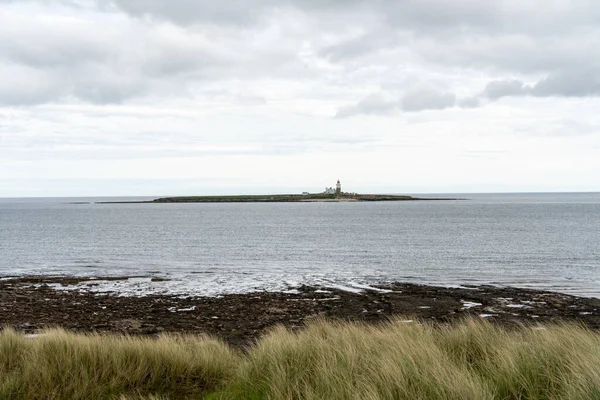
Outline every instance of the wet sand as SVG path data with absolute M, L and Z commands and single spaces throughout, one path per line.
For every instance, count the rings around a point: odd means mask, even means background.
M 449 323 L 468 316 L 485 319 L 505 326 L 557 321 L 575 321 L 594 329 L 600 329 L 600 299 L 576 297 L 558 293 L 512 288 L 501 288 L 490 286 L 477 286 L 461 288 L 450 288 L 398 283 L 382 286 L 356 293 L 336 289 L 304 286 L 288 292 L 261 292 L 225 295 L 220 297 L 180 297 L 155 294 L 135 297 L 121 297 L 114 293 L 100 294 L 82 290 L 58 290 L 48 285 L 69 286 L 87 280 L 79 278 L 21 277 L 0 280 L 0 326 L 10 326 L 22 332 L 34 333 L 43 328 L 57 326 L 76 332 L 111 332 L 141 335 L 153 335 L 163 332 L 190 333 L 205 333 L 218 337 L 235 346 L 246 346 L 275 324 L 282 324 L 293 329 L 301 329 L 305 322 L 318 317 L 371 322 L 382 322 L 398 316 L 408 320 L 417 319 L 439 323 Z

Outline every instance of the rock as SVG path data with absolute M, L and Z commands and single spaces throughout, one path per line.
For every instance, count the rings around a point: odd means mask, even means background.
M 494 314 L 493 323 L 507 325 L 563 320 L 579 321 L 594 329 L 600 329 L 600 318 L 596 310 L 600 307 L 598 300 L 530 290 L 492 287 L 463 289 L 397 283 L 381 287 L 393 291 L 383 294 L 372 291 L 353 293 L 327 288 L 328 293 L 315 292 L 324 288 L 303 286 L 296 292 L 286 293 L 234 294 L 211 298 L 198 297 L 185 299 L 164 295 L 151 295 L 136 297 L 118 297 L 113 294 L 95 294 L 84 290 L 68 292 L 55 290 L 48 284 L 56 282 L 55 278 L 37 278 L 29 282 L 16 280 L 0 282 L 0 323 L 30 331 L 47 326 L 57 326 L 80 331 L 108 331 L 132 334 L 155 335 L 165 332 L 217 334 L 232 345 L 243 347 L 276 324 L 301 328 L 313 316 L 324 316 L 337 319 L 375 322 L 384 321 L 395 316 L 407 316 L 440 323 L 457 321 L 470 313 L 461 311 L 463 298 L 482 305 L 479 310 L 471 310 L 470 317 L 477 313 Z M 506 308 L 499 299 L 511 298 L 510 304 L 522 304 L 533 307 Z M 177 310 L 190 308 L 191 304 L 197 307 L 193 312 L 169 312 L 168 307 Z M 47 289 L 37 290 L 30 288 L 32 284 L 48 285 Z

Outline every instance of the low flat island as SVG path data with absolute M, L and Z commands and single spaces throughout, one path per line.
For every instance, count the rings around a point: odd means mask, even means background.
M 265 203 L 268 202 L 363 202 L 386 201 L 413 201 L 436 200 L 465 200 L 457 198 L 423 198 L 404 195 L 366 194 L 347 193 L 335 194 L 318 193 L 316 194 L 284 194 L 262 195 L 234 195 L 212 196 L 191 196 L 165 197 L 147 201 L 96 202 L 100 204 L 129 203 L 232 203 L 255 202 Z

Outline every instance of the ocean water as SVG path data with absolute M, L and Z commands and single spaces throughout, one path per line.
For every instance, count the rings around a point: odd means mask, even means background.
M 126 281 L 102 281 L 90 290 L 113 290 L 122 294 L 159 293 L 215 295 L 227 293 L 268 290 L 287 290 L 301 284 L 314 284 L 358 290 L 365 285 L 398 281 L 451 286 L 489 284 L 552 290 L 578 295 L 600 297 L 600 193 L 546 194 L 457 194 L 437 195 L 468 198 L 463 201 L 366 202 L 356 203 L 129 204 L 94 204 L 101 198 L 0 199 L 0 277 L 32 275 L 115 276 L 136 276 Z M 151 281 L 153 277 L 168 278 L 160 282 Z

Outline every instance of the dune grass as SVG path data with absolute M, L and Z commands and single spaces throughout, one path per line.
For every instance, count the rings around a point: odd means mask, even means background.
M 484 321 L 468 320 L 454 326 L 443 326 L 398 320 L 377 326 L 316 320 L 298 333 L 279 327 L 275 328 L 245 352 L 238 352 L 215 340 L 203 337 L 166 336 L 156 339 L 90 335 L 76 335 L 57 330 L 49 331 L 32 340 L 9 330 L 0 333 L 0 399 L 56 398 L 176 399 L 180 398 L 233 399 L 568 399 L 600 399 L 600 334 L 577 325 L 565 324 L 509 329 L 497 327 Z
M 183 398 L 213 391 L 233 375 L 239 362 L 239 356 L 231 349 L 220 341 L 202 337 L 166 336 L 156 340 L 113 335 L 77 335 L 60 330 L 49 330 L 34 338 L 27 338 L 10 330 L 4 330 L 0 335 L 0 399 L 84 399 L 117 398 L 122 395 L 137 397 L 149 395 Z

